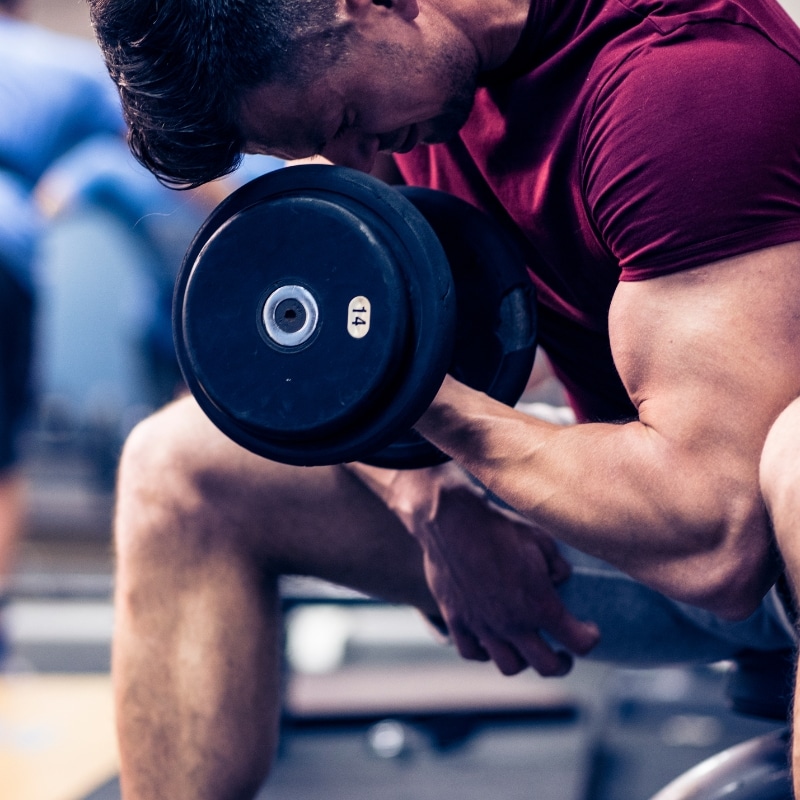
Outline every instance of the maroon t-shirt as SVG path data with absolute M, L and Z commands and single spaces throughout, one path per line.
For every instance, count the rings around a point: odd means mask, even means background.
M 502 68 L 485 76 L 469 120 L 456 139 L 443 145 L 420 146 L 396 159 L 407 182 L 452 192 L 487 211 L 513 230 L 524 248 L 540 302 L 540 341 L 566 386 L 581 420 L 618 419 L 635 413 L 612 363 L 608 335 L 608 308 L 618 281 L 644 280 L 800 238 L 800 32 L 778 4 L 764 0 L 534 0 L 527 27 L 513 56 Z

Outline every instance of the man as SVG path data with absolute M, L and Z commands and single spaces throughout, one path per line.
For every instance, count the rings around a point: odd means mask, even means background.
M 362 466 L 300 469 L 269 463 L 237 448 L 214 429 L 189 399 L 170 406 L 132 433 L 121 464 L 117 526 L 119 565 L 114 666 L 125 798 L 245 798 L 256 793 L 276 737 L 279 648 L 277 577 L 287 573 L 313 574 L 441 617 L 463 657 L 493 661 L 507 675 L 531 666 L 546 675 L 564 674 L 574 653 L 643 663 L 726 658 L 745 648 L 784 648 L 793 645 L 793 628 L 773 586 L 780 569 L 758 487 L 759 456 L 769 426 L 800 389 L 800 150 L 800 104 L 785 101 L 800 92 L 800 33 L 771 0 L 632 2 L 613 0 L 322 0 L 305 3 L 186 3 L 91 0 L 92 18 L 131 125 L 133 150 L 166 181 L 196 185 L 231 170 L 241 150 L 298 159 L 316 154 L 367 171 L 388 151 L 407 180 L 454 192 L 518 228 L 541 303 L 540 339 L 583 424 L 562 428 L 518 413 L 448 378 L 417 429 L 454 458 L 451 465 L 399 473 Z M 573 571 L 552 538 L 603 561 Z M 467 472 L 520 513 L 500 511 Z

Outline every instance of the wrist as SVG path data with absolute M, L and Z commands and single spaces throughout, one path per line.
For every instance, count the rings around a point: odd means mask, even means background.
M 451 461 L 441 465 L 415 470 L 393 470 L 375 467 L 359 463 L 347 465 L 348 469 L 382 500 L 386 507 L 400 519 L 412 535 L 419 539 L 422 533 L 427 527 L 424 522 L 435 518 L 441 492 L 445 487 L 456 483 L 463 484 L 466 479 L 462 471 Z

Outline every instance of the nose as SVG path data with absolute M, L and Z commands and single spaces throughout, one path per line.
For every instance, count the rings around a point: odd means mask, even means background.
M 323 149 L 322 155 L 335 164 L 350 167 L 365 172 L 371 172 L 380 146 L 379 136 L 371 134 L 366 134 L 355 129 L 344 132 L 335 139 L 327 143 Z

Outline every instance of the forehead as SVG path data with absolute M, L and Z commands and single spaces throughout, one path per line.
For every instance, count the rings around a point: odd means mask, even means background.
M 264 84 L 245 92 L 240 103 L 240 128 L 245 142 L 244 151 L 264 153 L 287 159 L 306 157 L 316 152 L 329 135 L 331 129 L 338 127 L 343 105 L 339 95 L 326 79 L 322 78 L 306 87 L 300 88 L 277 83 Z

